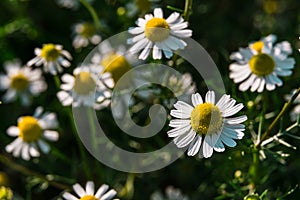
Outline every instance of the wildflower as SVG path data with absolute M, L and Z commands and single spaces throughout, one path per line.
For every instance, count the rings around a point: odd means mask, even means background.
M 112 189 L 107 192 L 109 186 L 105 184 L 101 185 L 101 186 L 97 191 L 95 194 L 94 188 L 94 184 L 92 181 L 88 181 L 86 184 L 86 186 L 85 190 L 77 183 L 73 185 L 73 189 L 75 192 L 79 197 L 80 198 L 78 198 L 71 194 L 67 192 L 66 191 L 63 195 L 64 199 L 69 200 L 110 200 L 116 195 L 116 191 L 113 189 Z
M 293 103 L 297 105 L 292 109 L 292 111 L 290 113 L 290 117 L 293 122 L 297 121 L 298 117 L 299 119 L 300 111 L 300 95 L 298 95 Z M 297 90 L 293 90 L 292 92 L 293 93 L 289 95 L 285 95 L 285 98 L 287 101 L 290 100 L 293 95 L 296 91 Z
M 42 48 L 43 49 L 37 48 L 35 48 L 35 53 L 36 57 L 27 62 L 27 65 L 30 66 L 34 65 L 39 66 L 43 64 L 44 68 L 44 72 L 48 73 L 49 72 L 53 75 L 57 75 L 57 72 L 60 73 L 63 71 L 62 66 L 65 67 L 70 67 L 70 62 L 67 60 L 72 60 L 71 54 L 67 51 L 63 50 L 63 46 L 59 45 L 55 45 L 50 43 L 48 44 L 44 44 Z
M 96 65 L 100 65 L 103 69 L 103 73 L 110 73 L 115 83 L 117 83 L 120 78 L 127 72 L 132 68 L 132 64 L 136 61 L 135 57 L 129 53 L 126 53 L 126 51 L 125 47 L 121 45 L 115 48 L 113 48 L 109 42 L 106 41 L 101 43 L 97 52 L 93 55 L 92 59 L 92 63 Z
M 258 92 L 263 92 L 265 87 L 269 91 L 274 90 L 278 86 L 282 86 L 283 82 L 278 76 L 288 76 L 292 74 L 292 69 L 294 68 L 295 62 L 294 58 L 290 58 L 288 57 L 292 52 L 290 45 L 287 41 L 282 42 L 275 45 L 273 44 L 276 40 L 276 36 L 270 35 L 258 41 L 250 44 L 248 48 L 240 48 L 239 52 L 235 52 L 229 57 L 233 60 L 235 60 L 238 62 L 232 63 L 229 67 L 231 71 L 230 76 L 235 83 L 241 83 L 239 87 L 240 91 L 247 91 L 250 87 L 251 92 L 257 91 Z
M 3 200 L 12 200 L 13 198 L 13 193 L 11 189 L 7 187 L 1 186 L 0 189 L 0 199 Z
M 107 106 L 110 102 L 109 97 L 110 99 L 111 93 L 110 88 L 114 86 L 114 84 L 110 74 L 106 73 L 102 74 L 99 78 L 99 74 L 104 70 L 99 66 L 92 65 L 88 66 L 77 67 L 73 72 L 74 76 L 68 74 L 64 74 L 61 78 L 63 82 L 60 87 L 62 90 L 57 93 L 57 97 L 61 102 L 63 106 L 70 106 L 73 102 L 73 106 L 78 106 L 82 105 L 90 107 L 94 107 L 95 109 L 99 109 Z M 101 103 L 96 102 L 97 99 L 101 99 Z
M 56 0 L 56 3 L 61 7 L 68 9 L 77 10 L 79 8 L 80 4 L 80 0 Z M 87 2 L 91 4 L 91 2 L 92 4 L 94 0 L 86 0 Z
M 134 0 L 126 4 L 126 8 L 127 14 L 128 17 L 132 17 L 138 14 L 138 13 L 142 13 L 143 14 L 147 12 L 151 9 L 152 5 L 152 3 L 157 1 L 159 0 Z
M 89 43 L 89 42 L 95 45 L 97 45 L 101 40 L 101 36 L 96 33 L 96 29 L 93 24 L 86 22 L 82 22 L 84 23 L 79 23 L 74 26 L 74 32 L 75 36 L 73 40 L 73 47 L 77 49 L 82 47 L 86 47 Z
M 80 3 L 79 0 L 58 0 L 56 1 L 59 6 L 65 8 L 69 9 L 73 9 L 74 10 L 78 8 Z
M 128 44 L 134 44 L 129 51 L 136 53 L 142 50 L 141 54 L 139 55 L 139 59 L 145 60 L 149 55 L 152 47 L 152 55 L 153 59 L 162 59 L 162 50 L 166 58 L 170 58 L 173 54 L 172 51 L 180 49 L 184 49 L 188 44 L 179 38 L 186 38 L 191 37 L 192 31 L 188 29 L 184 29 L 188 27 L 188 22 L 184 22 L 183 18 L 181 17 L 179 13 L 175 12 L 166 19 L 163 18 L 163 12 L 161 8 L 155 8 L 154 11 L 154 16 L 150 14 L 145 15 L 145 19 L 139 18 L 136 23 L 138 27 L 132 28 L 129 29 L 129 34 L 138 35 L 132 38 L 128 39 Z
M 40 157 L 39 149 L 44 153 L 49 153 L 50 149 L 49 145 L 44 141 L 45 139 L 51 141 L 58 141 L 59 136 L 58 132 L 53 130 L 48 130 L 57 128 L 58 124 L 55 113 L 51 113 L 47 112 L 43 114 L 43 107 L 38 107 L 35 111 L 33 116 L 23 116 L 18 119 L 18 126 L 12 126 L 7 129 L 7 135 L 14 137 L 18 137 L 11 144 L 7 145 L 5 149 L 8 153 L 12 153 L 16 157 L 21 156 L 24 160 L 28 160 L 32 157 Z
M 188 200 L 189 198 L 185 195 L 183 195 L 181 191 L 180 190 L 180 189 L 175 188 L 172 186 L 168 186 L 165 191 L 166 197 L 165 197 L 159 192 L 155 192 L 151 195 L 150 200 L 165 200 L 163 199 L 168 200 Z
M 199 93 L 193 94 L 191 98 L 193 106 L 190 105 L 182 101 L 178 101 L 174 106 L 176 109 L 171 111 L 171 116 L 178 118 L 180 118 L 171 120 L 169 126 L 173 128 L 172 130 L 168 131 L 168 137 L 174 137 L 174 142 L 178 148 L 182 148 L 188 146 L 188 156 L 193 156 L 199 152 L 199 157 L 207 158 L 212 156 L 214 150 L 218 152 L 222 152 L 225 150 L 224 143 L 226 146 L 233 147 L 237 145 L 234 139 L 243 139 L 245 127 L 242 123 L 248 119 L 245 115 L 233 118 L 227 118 L 239 112 L 243 107 L 242 103 L 235 105 L 236 101 L 228 95 L 223 95 L 219 101 L 215 104 L 215 93 L 212 91 L 207 91 L 204 103 Z
M 21 104 L 27 106 L 31 104 L 32 100 L 32 96 L 36 96 L 47 89 L 47 85 L 42 76 L 42 71 L 39 69 L 32 69 L 26 66 L 22 67 L 21 66 L 20 62 L 17 61 L 13 62 L 7 62 L 4 67 L 7 73 L 7 75 L 0 74 L 0 90 L 7 90 L 3 97 L 3 101 L 7 103 L 14 101 L 19 97 L 21 101 Z

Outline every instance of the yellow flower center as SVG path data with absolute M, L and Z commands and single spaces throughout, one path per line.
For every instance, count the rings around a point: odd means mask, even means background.
M 265 0 L 263 6 L 264 9 L 266 13 L 270 14 L 274 14 L 274 13 L 278 12 L 279 8 L 278 2 L 275 0 Z
M 257 41 L 258 42 L 254 42 L 252 45 L 251 43 L 251 48 L 258 52 L 259 53 L 261 53 L 264 46 L 264 43 L 261 41 Z
M 266 54 L 259 54 L 254 56 L 250 59 L 249 64 L 250 68 L 253 73 L 259 76 L 263 76 L 268 75 L 273 72 L 273 71 L 275 67 L 275 63 L 273 59 L 273 58 Z
M 218 107 L 210 103 L 204 103 L 199 105 L 194 108 L 191 114 L 191 126 L 195 132 L 201 135 L 209 134 L 213 134 L 217 132 L 217 131 L 221 129 L 223 122 L 221 112 Z
M 137 8 L 141 11 L 147 12 L 146 11 L 150 10 L 151 6 L 151 2 L 148 0 L 136 0 L 135 5 L 136 3 Z
M 0 199 L 3 200 L 12 200 L 13 196 L 13 193 L 10 188 L 2 186 L 0 188 Z
M 96 29 L 95 28 L 92 24 L 88 23 L 84 23 L 79 26 L 80 27 L 78 31 L 80 35 L 82 35 L 84 37 L 88 38 L 92 36 L 96 33 Z
M 21 73 L 19 73 L 15 75 L 11 78 L 11 82 L 10 84 L 11 88 L 16 89 L 14 90 L 22 91 L 28 88 L 29 82 L 28 78 L 23 74 Z
M 18 127 L 20 131 L 20 136 L 24 142 L 28 142 L 28 143 L 37 141 L 41 136 L 42 132 L 42 129 L 38 123 L 37 119 L 33 117 L 29 116 L 24 116 L 18 123 Z
M 99 200 L 99 199 L 92 195 L 87 195 L 82 197 L 78 200 Z
M 47 61 L 52 61 L 56 60 L 59 56 L 61 52 L 60 50 L 56 48 L 54 44 L 47 44 L 45 45 L 44 45 L 41 51 L 41 57 L 43 58 Z
M 150 40 L 154 42 L 158 41 L 159 42 L 163 41 L 163 40 L 167 39 L 170 33 L 170 28 L 168 24 L 165 19 L 161 18 L 152 18 L 146 23 L 145 30 L 145 36 Z
M 123 56 L 113 53 L 102 60 L 102 63 L 101 63 L 104 68 L 104 72 L 108 72 L 112 74 L 112 77 L 115 83 L 127 72 L 131 69 L 131 67 L 129 63 L 124 56 Z
M 86 95 L 94 91 L 96 87 L 96 82 L 89 72 L 81 72 L 75 76 L 74 90 L 77 94 L 82 95 Z

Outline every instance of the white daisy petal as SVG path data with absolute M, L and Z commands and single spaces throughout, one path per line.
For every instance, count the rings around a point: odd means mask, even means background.
M 90 181 L 89 180 L 86 184 L 86 194 L 89 195 L 94 195 L 94 182 Z
M 14 137 L 18 136 L 20 132 L 19 128 L 15 126 L 12 126 L 7 129 L 7 134 L 10 136 Z
M 173 128 L 178 127 L 182 127 L 186 126 L 190 124 L 190 120 L 182 120 L 178 119 L 174 119 L 170 121 L 169 126 L 171 127 L 175 127 Z
M 163 18 L 163 12 L 161 8 L 155 8 L 154 11 L 154 17 L 159 18 Z
M 197 154 L 199 151 L 201 145 L 202 139 L 202 137 L 200 136 L 196 136 L 194 140 L 190 145 L 188 149 L 187 155 L 189 156 L 193 156 Z
M 14 149 L 20 146 L 21 146 L 22 140 L 22 139 L 18 137 L 17 139 L 16 139 L 11 143 L 5 147 L 5 149 L 8 153 L 12 153 L 10 152 L 14 151 Z
M 235 105 L 235 106 L 224 111 L 222 115 L 224 117 L 228 117 L 233 115 L 240 111 L 244 106 L 241 102 L 240 104 Z
M 187 133 L 187 134 L 179 136 L 180 137 L 174 138 L 177 140 L 174 140 L 174 142 L 178 148 L 182 148 L 187 146 L 187 145 L 191 143 L 196 135 L 195 131 L 191 130 Z
M 161 59 L 162 55 L 162 52 L 160 48 L 155 44 L 154 44 L 152 52 L 154 54 L 152 55 L 153 59 Z
M 225 148 L 222 142 L 221 143 L 221 139 L 219 138 L 214 146 L 213 150 L 214 149 L 216 152 L 224 152 L 225 150 Z
M 206 136 L 203 141 L 202 144 L 202 146 L 199 153 L 199 155 L 200 159 L 201 157 L 208 158 L 212 156 L 213 152 L 213 147 L 209 144 L 211 144 L 211 138 Z
M 41 140 L 38 140 L 38 144 L 42 152 L 46 154 L 49 153 L 50 149 L 50 146 L 48 144 Z
M 193 107 L 186 103 L 182 101 L 178 101 L 178 103 L 177 101 L 175 105 L 174 103 L 174 107 L 178 110 L 182 110 L 188 114 L 190 115 L 191 111 L 192 113 Z
M 105 194 L 101 197 L 101 200 L 110 200 L 118 193 L 114 190 L 112 189 L 110 190 Z
M 215 95 L 214 91 L 208 91 L 206 94 L 205 101 L 208 103 L 215 104 Z
M 86 195 L 87 195 L 87 194 L 80 184 L 77 183 L 73 185 L 73 189 L 76 194 L 80 197 L 82 197 Z
M 103 184 L 97 191 L 95 195 L 96 198 L 99 198 L 103 196 L 103 193 L 104 195 L 107 190 L 108 190 L 109 186 L 105 184 Z
M 230 147 L 235 147 L 236 146 L 236 142 L 232 139 L 228 137 L 224 134 L 221 134 L 220 139 L 221 137 L 222 142 L 226 145 Z
M 246 115 L 242 115 L 244 116 L 241 116 L 233 118 L 226 118 L 226 123 L 229 124 L 239 124 L 245 122 L 247 120 L 247 116 Z
M 30 160 L 29 149 L 29 144 L 27 143 L 23 143 L 23 147 L 21 153 L 22 159 L 27 160 L 27 161 Z
M 172 13 L 166 20 L 166 21 L 169 25 L 170 24 L 174 23 L 176 20 L 177 22 L 177 20 L 180 16 L 180 14 L 176 12 Z
M 59 139 L 59 135 L 57 131 L 55 131 L 45 130 L 43 134 L 46 139 L 52 141 L 57 141 Z
M 177 118 L 181 119 L 185 119 L 190 118 L 190 113 L 186 112 L 188 111 L 178 110 L 171 110 L 171 111 L 170 115 Z
M 62 196 L 67 200 L 78 200 L 78 198 L 77 198 L 71 194 L 67 192 L 65 192 Z
M 177 137 L 186 133 L 190 131 L 191 127 L 190 128 L 190 124 L 185 125 L 187 126 L 179 127 L 175 128 L 168 131 L 167 133 L 169 137 Z
M 40 154 L 37 148 L 36 143 L 35 145 L 34 143 L 30 145 L 29 149 L 29 153 L 31 157 L 39 157 L 40 155 Z
M 203 103 L 203 101 L 201 95 L 198 93 L 194 94 L 192 94 L 192 103 L 195 108 L 196 106 Z

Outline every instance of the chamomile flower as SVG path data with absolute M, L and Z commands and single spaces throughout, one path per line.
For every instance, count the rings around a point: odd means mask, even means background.
M 229 65 L 230 71 L 230 78 L 236 83 L 241 83 L 238 90 L 245 91 L 250 89 L 251 93 L 255 91 L 260 92 L 264 91 L 265 87 L 268 91 L 274 90 L 278 86 L 282 86 L 283 83 L 279 76 L 290 76 L 292 73 L 292 69 L 294 68 L 295 62 L 294 58 L 289 58 L 288 55 L 290 55 L 292 51 L 290 44 L 286 41 L 273 45 L 276 40 L 276 36 L 272 35 L 264 38 L 259 41 L 250 44 L 248 48 L 240 48 L 239 52 L 235 52 L 229 57 L 233 60 L 238 61 Z
M 3 200 L 12 200 L 13 198 L 13 194 L 12 190 L 8 187 L 0 186 L 0 199 Z
M 298 95 L 295 100 L 294 103 L 295 104 L 297 105 L 292 109 L 290 113 L 290 117 L 293 122 L 297 121 L 298 118 L 300 114 L 300 95 Z M 297 90 L 293 90 L 292 92 L 293 93 L 289 95 L 285 95 L 285 98 L 287 101 L 290 100 L 293 95 L 296 91 Z
M 109 186 L 105 184 L 104 184 L 95 192 L 94 182 L 90 181 L 89 180 L 86 184 L 86 185 L 85 189 L 77 183 L 73 185 L 73 189 L 75 192 L 79 197 L 80 198 L 75 197 L 75 196 L 68 192 L 66 192 L 63 194 L 63 198 L 67 200 L 111 200 L 117 194 L 115 190 L 114 189 L 110 189 L 108 192 Z
M 127 53 L 125 47 L 121 45 L 116 47 L 112 47 L 110 43 L 106 41 L 103 41 L 99 47 L 98 51 L 93 55 L 92 60 L 91 60 L 93 64 L 98 65 L 102 67 L 103 71 L 102 73 L 110 73 L 115 83 L 117 83 L 120 78 L 127 72 L 131 69 L 133 64 L 135 64 L 137 59 L 136 60 L 133 54 Z
M 49 72 L 53 75 L 57 75 L 57 72 L 60 73 L 63 71 L 62 66 L 65 67 L 70 67 L 70 62 L 68 61 L 73 59 L 71 55 L 68 51 L 64 50 L 63 51 L 63 46 L 49 43 L 50 44 L 44 44 L 42 48 L 43 49 L 37 48 L 34 50 L 36 57 L 27 62 L 27 65 L 30 66 L 34 65 L 39 66 L 43 64 L 44 68 L 44 72 L 48 73 Z
M 25 116 L 18 118 L 18 126 L 12 126 L 7 129 L 7 134 L 13 137 L 17 137 L 13 142 L 5 147 L 5 149 L 8 153 L 12 153 L 14 157 L 21 157 L 25 160 L 30 160 L 31 157 L 39 157 L 40 155 L 39 148 L 43 153 L 47 153 L 51 150 L 49 146 L 44 140 L 54 141 L 58 140 L 59 136 L 58 132 L 51 129 L 56 129 L 58 126 L 58 122 L 56 118 L 56 114 L 47 112 L 43 114 L 43 107 L 38 107 L 35 111 L 34 116 Z
M 186 195 L 182 194 L 181 190 L 173 187 L 174 186 L 168 186 L 165 191 L 166 196 L 164 198 L 164 194 L 163 196 L 160 192 L 155 192 L 151 195 L 150 200 L 187 200 L 189 199 Z
M 96 45 L 101 42 L 101 36 L 97 34 L 95 26 L 93 24 L 86 22 L 82 22 L 84 23 L 79 23 L 74 26 L 74 32 L 75 36 L 73 40 L 73 47 L 77 49 L 80 48 L 88 46 L 89 43 Z
M 182 148 L 188 146 L 187 156 L 195 156 L 199 151 L 199 157 L 207 158 L 212 156 L 214 150 L 218 152 L 223 152 L 225 149 L 225 145 L 231 147 L 237 146 L 234 139 L 243 139 L 245 127 L 242 123 L 248 119 L 245 115 L 237 117 L 227 118 L 236 114 L 244 107 L 242 103 L 235 105 L 236 101 L 228 95 L 223 95 L 219 101 L 215 104 L 215 93 L 212 91 L 207 91 L 205 98 L 205 102 L 203 102 L 202 97 L 197 93 L 192 95 L 191 99 L 193 106 L 190 105 L 182 101 L 179 101 L 174 105 L 175 109 L 171 110 L 171 116 L 178 118 L 170 121 L 169 126 L 174 128 L 167 132 L 169 137 L 174 137 L 174 142 L 177 147 Z
M 138 27 L 132 28 L 129 29 L 129 34 L 138 35 L 132 38 L 128 39 L 128 44 L 134 44 L 129 51 L 136 53 L 142 51 L 140 55 L 139 54 L 139 59 L 145 60 L 149 55 L 152 48 L 152 55 L 153 59 L 162 59 L 162 51 L 167 59 L 172 57 L 173 51 L 180 49 L 184 49 L 188 44 L 180 38 L 187 38 L 192 36 L 192 30 L 186 29 L 188 26 L 188 22 L 184 22 L 183 18 L 176 12 L 173 13 L 166 19 L 163 18 L 163 12 L 161 8 L 155 8 L 154 11 L 154 16 L 150 14 L 145 15 L 145 19 L 139 18 L 136 23 Z
M 56 0 L 56 1 L 59 6 L 64 8 L 69 9 L 75 10 L 79 8 L 80 4 L 80 0 Z M 89 3 L 93 3 L 94 0 L 85 0 Z
M 92 65 L 88 66 L 84 66 L 78 67 L 73 71 L 73 76 L 69 74 L 64 74 L 61 78 L 63 83 L 60 87 L 62 90 L 57 93 L 57 97 L 61 102 L 63 106 L 68 106 L 72 104 L 74 106 L 78 106 L 82 105 L 84 106 L 93 107 L 96 109 L 100 109 L 107 106 L 110 102 L 111 92 L 110 88 L 114 87 L 114 83 L 109 73 L 99 74 L 104 70 L 99 66 Z
M 128 3 L 127 3 L 125 7 L 126 7 L 127 15 L 128 17 L 132 17 L 138 14 L 144 14 L 149 11 L 153 6 L 153 2 L 156 2 L 160 0 L 134 0 Z
M 0 90 L 7 90 L 3 97 L 3 102 L 11 102 L 17 100 L 17 98 L 20 98 L 21 104 L 27 106 L 31 104 L 33 96 L 36 96 L 47 89 L 47 85 L 42 76 L 42 71 L 39 69 L 32 69 L 26 66 L 22 67 L 19 61 L 12 62 L 7 62 L 4 66 L 7 73 L 6 75 L 0 73 Z

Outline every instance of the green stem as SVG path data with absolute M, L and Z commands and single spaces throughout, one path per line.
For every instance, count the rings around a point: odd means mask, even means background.
M 96 29 L 98 30 L 102 29 L 101 23 L 97 14 L 94 8 L 85 0 L 80 0 L 80 2 L 84 5 L 91 15 L 95 24 Z
M 258 175 L 259 163 L 259 152 L 256 148 L 255 145 L 253 151 L 252 157 L 253 156 L 252 160 L 252 164 L 251 164 L 249 169 L 250 181 L 250 189 L 249 193 L 253 193 L 255 190 L 257 183 L 257 182 L 259 179 Z
M 89 107 L 88 110 L 88 117 L 90 128 L 89 126 L 91 134 L 92 138 L 91 137 L 92 141 L 93 149 L 95 152 L 99 152 L 96 150 L 98 150 L 97 148 L 98 146 L 96 134 L 96 130 L 95 123 L 93 116 L 93 109 Z
M 188 21 L 189 19 L 190 14 L 192 10 L 192 2 L 194 1 L 190 0 L 186 0 L 185 3 L 184 13 L 183 14 L 185 21 Z
M 284 105 L 282 109 L 275 119 L 273 121 L 268 128 L 263 134 L 258 144 L 256 144 L 257 149 L 258 148 L 260 147 L 262 143 L 272 131 L 278 123 L 283 115 L 287 112 L 292 105 L 295 100 L 299 94 L 300 92 L 300 86 L 293 95 L 291 99 L 286 103 Z
M 68 111 L 70 119 L 72 128 L 73 131 L 72 131 L 76 140 L 77 144 L 79 148 L 80 155 L 82 160 L 84 171 L 87 178 L 90 179 L 92 178 L 89 167 L 88 166 L 87 157 L 85 151 L 85 150 L 78 135 L 77 130 L 75 126 L 74 120 L 70 111 L 69 113 Z
M 192 8 L 192 0 L 186 0 L 185 3 L 184 11 L 183 13 L 183 17 L 185 21 L 188 21 Z M 178 54 L 175 54 L 172 59 L 172 66 L 176 66 L 176 62 L 178 57 Z
M 46 175 L 45 177 L 44 175 L 26 168 L 27 167 L 25 167 L 21 165 L 16 163 L 12 160 L 6 156 L 2 154 L 0 154 L 0 162 L 5 165 L 9 167 L 9 168 L 19 172 L 23 174 L 28 176 L 32 176 L 37 177 L 48 183 L 48 184 L 61 190 L 64 190 L 69 188 L 70 187 L 66 185 L 61 183 L 55 182 L 57 181 L 49 180 Z

